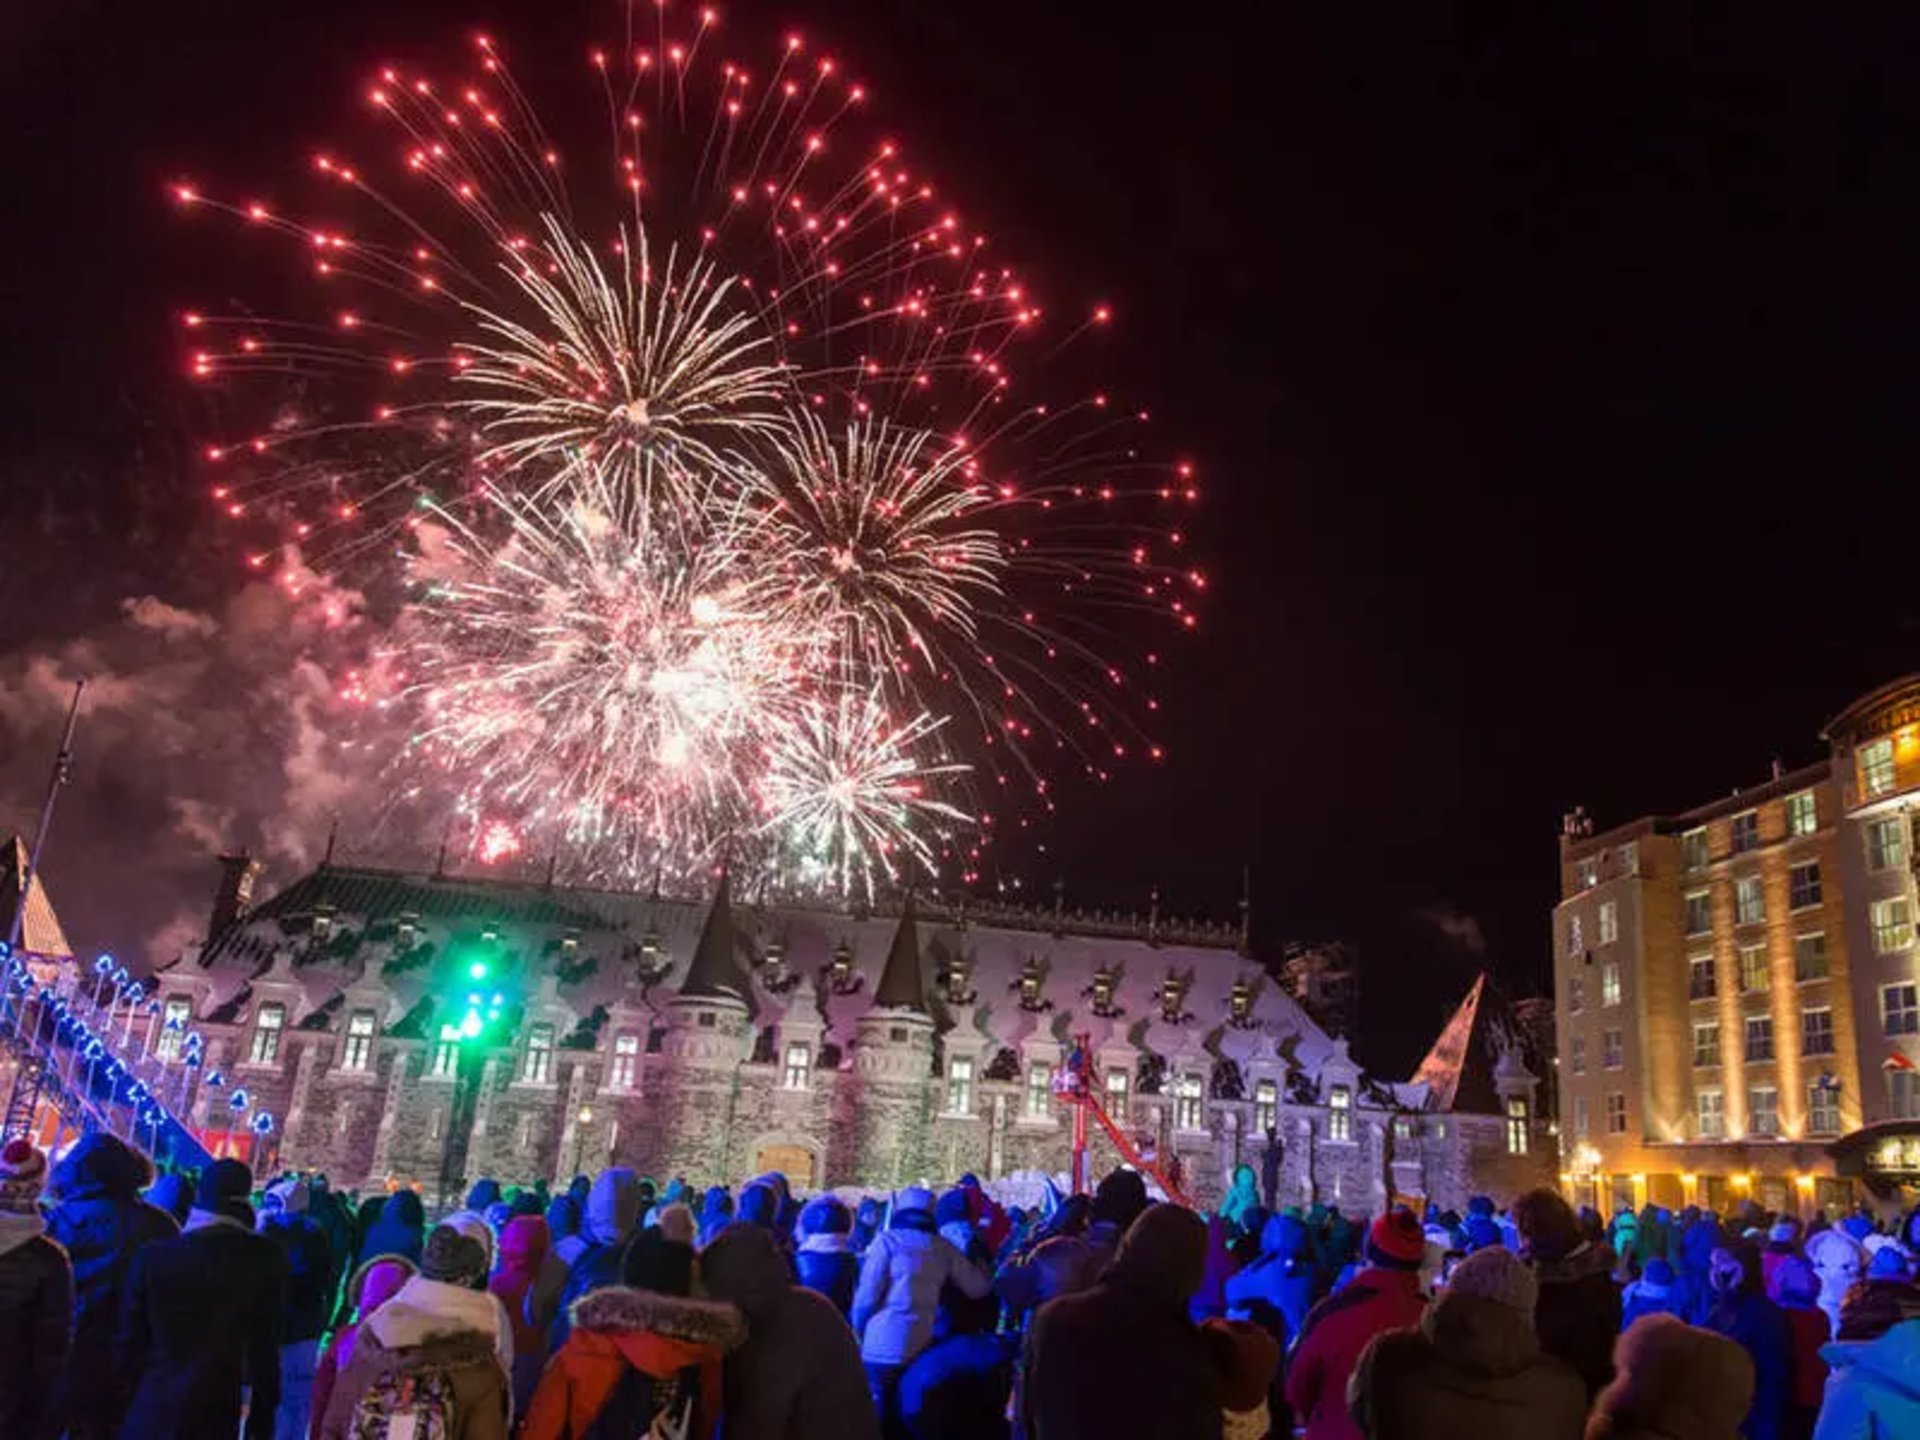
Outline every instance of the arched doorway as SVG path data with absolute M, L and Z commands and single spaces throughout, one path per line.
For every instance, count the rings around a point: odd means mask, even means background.
M 754 1174 L 763 1174 L 774 1171 L 784 1174 L 792 1187 L 810 1189 L 816 1184 L 813 1153 L 803 1145 L 789 1143 L 766 1144 L 758 1150 L 754 1164 Z

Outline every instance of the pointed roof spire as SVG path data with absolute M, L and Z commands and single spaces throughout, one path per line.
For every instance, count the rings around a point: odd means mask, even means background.
M 922 972 L 913 892 L 909 889 L 874 997 L 874 1007 L 928 1013 Z
M 1501 1108 L 1493 1077 L 1496 1047 L 1492 1030 L 1499 1022 L 1504 1000 L 1487 972 L 1481 972 L 1414 1075 L 1412 1081 L 1429 1085 L 1436 1110 L 1496 1114 Z
M 67 956 L 73 954 L 39 873 L 32 874 L 24 903 L 21 898 L 21 879 L 30 869 L 28 846 L 17 834 L 8 839 L 0 849 L 0 912 L 10 923 L 17 912 L 19 916 L 18 944 L 25 952 L 49 956 Z
M 713 900 L 705 920 L 693 957 L 679 993 L 682 998 L 743 1000 L 748 987 L 735 958 L 735 932 L 730 903 L 730 871 L 723 863 Z

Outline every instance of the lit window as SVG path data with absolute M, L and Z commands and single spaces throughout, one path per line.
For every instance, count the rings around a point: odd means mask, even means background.
M 1746 875 L 1735 878 L 1735 918 L 1738 925 L 1761 923 L 1765 920 L 1764 893 L 1760 877 L 1756 875 Z
M 1627 1112 L 1626 1095 L 1619 1091 L 1610 1091 L 1605 1095 L 1606 1117 L 1606 1132 L 1610 1135 L 1621 1135 L 1627 1133 Z
M 1788 832 L 1790 836 L 1804 836 L 1814 834 L 1817 829 L 1817 809 L 1815 793 L 1811 791 L 1802 791 L 1790 796 L 1787 803 Z
M 1719 1139 L 1725 1136 L 1724 1096 L 1718 1089 L 1701 1089 L 1696 1094 L 1696 1119 L 1698 1137 L 1704 1139 Z
M 1567 954 L 1578 955 L 1585 949 L 1583 925 L 1580 912 L 1569 912 L 1567 919 Z
M 1396 1116 L 1393 1123 L 1393 1134 L 1396 1141 L 1411 1141 L 1415 1136 L 1414 1123 L 1410 1117 L 1402 1116 Z
M 1802 1054 L 1808 1056 L 1832 1055 L 1835 1051 L 1832 1009 L 1827 1007 L 1806 1008 L 1802 1012 Z
M 363 1071 L 368 1068 L 375 1029 L 375 1013 L 369 1010 L 358 1010 L 349 1017 L 343 1050 L 342 1069 L 350 1071 Z
M 639 1049 L 639 1035 L 631 1033 L 623 1033 L 615 1036 L 611 1082 L 614 1089 L 631 1090 L 635 1082 Z
M 1710 933 L 1713 927 L 1712 916 L 1711 893 L 1707 891 L 1689 892 L 1685 898 L 1685 933 L 1690 936 Z
M 1696 1067 L 1712 1067 L 1720 1064 L 1720 1027 L 1717 1021 L 1695 1022 L 1692 1027 L 1692 1064 Z
M 1882 954 L 1895 952 L 1908 948 L 1913 943 L 1913 929 L 1908 898 L 1903 897 L 1874 901 L 1871 907 L 1871 922 L 1875 952 Z
M 1598 909 L 1598 938 L 1601 945 L 1611 944 L 1619 940 L 1617 906 L 1616 901 L 1608 900 L 1601 903 Z
M 1869 821 L 1866 826 L 1869 868 L 1875 872 L 1901 867 L 1906 863 L 1908 822 L 1904 816 L 1888 816 Z
M 1585 1035 L 1576 1033 L 1571 1038 L 1570 1070 L 1573 1075 L 1584 1075 L 1586 1067 Z
M 970 1056 L 956 1056 L 951 1059 L 948 1065 L 945 1109 L 947 1113 L 957 1115 L 968 1115 L 972 1113 L 974 1062 Z
M 1828 979 L 1829 969 L 1824 932 L 1814 932 L 1797 936 L 1795 942 L 1795 976 L 1798 983 Z
M 1886 1070 L 1889 1099 L 1889 1107 L 1892 1118 L 1908 1120 L 1920 1119 L 1920 1070 Z
M 1691 957 L 1689 961 L 1689 998 L 1695 1000 L 1714 998 L 1717 993 L 1717 982 L 1715 962 L 1711 955 Z
M 1639 872 L 1637 842 L 1626 842 L 1620 848 L 1619 853 L 1621 874 L 1628 877 L 1637 876 Z
M 1598 881 L 1597 859 L 1589 857 L 1575 861 L 1575 885 L 1577 890 L 1586 890 L 1594 887 Z
M 1254 1097 L 1254 1115 L 1256 1134 L 1262 1136 L 1277 1126 L 1277 1084 L 1270 1080 L 1263 1080 L 1256 1083 Z
M 1623 1031 L 1617 1027 L 1602 1031 L 1602 1067 L 1607 1070 L 1617 1070 L 1623 1067 Z
M 1186 1074 L 1178 1077 L 1172 1082 L 1172 1092 L 1175 1103 L 1174 1110 L 1174 1123 L 1177 1130 L 1198 1131 L 1205 1129 L 1203 1113 L 1201 1080 L 1197 1075 Z
M 1920 1033 L 1920 986 L 1912 982 L 1884 985 L 1880 991 L 1884 1033 L 1889 1036 Z
M 187 1025 L 191 1017 L 191 1002 L 187 997 L 170 997 L 165 1001 L 162 1025 L 156 1044 L 157 1054 L 164 1059 L 176 1058 L 181 1050 Z
M 1770 975 L 1765 947 L 1758 945 L 1738 947 L 1738 965 L 1741 993 L 1765 992 L 1769 987 Z
M 1881 738 L 1863 746 L 1859 753 L 1859 768 L 1861 788 L 1866 797 L 1871 798 L 1887 794 L 1895 788 L 1896 780 L 1893 743 L 1891 739 Z
M 522 1077 L 525 1082 L 541 1084 L 548 1083 L 552 1078 L 554 1028 L 551 1023 L 542 1022 L 529 1026 Z
M 1808 1129 L 1813 1134 L 1835 1134 L 1839 1132 L 1840 1122 L 1838 1103 L 1838 1090 L 1833 1086 L 1816 1082 L 1809 1088 Z
M 1505 1105 L 1507 1121 L 1506 1128 L 1508 1154 L 1525 1155 L 1529 1149 L 1529 1119 L 1527 1102 L 1524 1098 L 1514 1097 L 1508 1099 Z
M 783 1088 L 790 1090 L 804 1090 L 809 1087 L 811 1071 L 812 1049 L 807 1042 L 791 1042 L 785 1047 L 782 1077 Z
M 1709 838 L 1708 831 L 1702 827 L 1684 833 L 1681 838 L 1683 868 L 1689 872 L 1704 869 L 1710 862 Z
M 1797 910 L 1819 905 L 1822 901 L 1822 887 L 1819 863 L 1815 862 L 1807 862 L 1793 866 L 1789 873 L 1789 889 L 1790 909 Z
M 1769 1016 L 1746 1016 L 1745 1021 L 1745 1058 L 1749 1063 L 1771 1061 L 1774 1057 L 1773 1019 Z
M 1352 1118 L 1351 1114 L 1352 1096 L 1348 1087 L 1336 1085 L 1330 1088 L 1328 1099 L 1328 1119 L 1327 1132 L 1329 1140 L 1348 1141 L 1352 1139 Z
M 1041 1061 L 1028 1064 L 1026 1079 L 1026 1115 L 1033 1119 L 1044 1119 L 1050 1115 L 1052 1106 L 1052 1067 L 1047 1062 Z
M 444 1036 L 436 1043 L 432 1054 L 429 1075 L 436 1078 L 449 1078 L 456 1074 L 458 1064 L 459 1046 L 458 1038 Z
M 1602 966 L 1601 977 L 1601 995 L 1603 1008 L 1618 1006 L 1622 998 L 1621 968 L 1617 962 L 1609 962 Z
M 1730 825 L 1730 839 L 1732 854 L 1746 853 L 1757 848 L 1759 844 L 1759 819 L 1757 811 L 1748 811 L 1734 816 Z
M 1588 1100 L 1585 1095 L 1574 1096 L 1573 1124 L 1573 1135 L 1576 1140 L 1585 1140 L 1590 1132 L 1589 1109 Z
M 1760 1085 L 1749 1088 L 1749 1134 L 1758 1137 L 1772 1137 L 1779 1135 L 1778 1091 L 1773 1085 Z
M 1123 1121 L 1127 1114 L 1130 1078 L 1128 1073 L 1124 1068 L 1117 1066 L 1108 1070 L 1105 1077 L 1106 1105 L 1110 1117 Z
M 1568 1008 L 1570 1013 L 1578 1013 L 1584 1008 L 1584 980 L 1578 975 L 1568 978 Z
M 249 1052 L 249 1061 L 254 1064 L 268 1065 L 276 1063 L 285 1019 L 285 1007 L 282 1003 L 272 1002 L 259 1006 Z

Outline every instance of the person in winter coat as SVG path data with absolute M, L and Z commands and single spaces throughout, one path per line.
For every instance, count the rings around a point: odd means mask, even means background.
M 1362 1433 L 1348 1411 L 1348 1383 L 1363 1350 L 1377 1334 L 1418 1325 L 1426 1303 L 1418 1287 L 1418 1271 L 1426 1252 L 1424 1233 L 1412 1213 L 1399 1208 L 1377 1218 L 1371 1226 L 1365 1248 L 1366 1263 L 1349 1284 L 1312 1307 L 1294 1343 L 1286 1375 L 1286 1399 L 1308 1440 L 1358 1440 Z
M 1799 1223 L 1791 1217 L 1783 1217 L 1770 1226 L 1765 1247 L 1761 1254 L 1762 1273 L 1765 1292 L 1777 1301 L 1776 1274 L 1782 1263 L 1799 1255 Z
M 1680 1254 L 1675 1268 L 1681 1292 L 1682 1316 L 1691 1324 L 1697 1325 L 1702 1322 L 1712 1301 L 1710 1275 L 1713 1252 L 1725 1245 L 1725 1237 L 1717 1219 L 1710 1213 L 1696 1213 L 1696 1218 L 1684 1228 L 1680 1238 Z
M 1418 1329 L 1389 1331 L 1375 1336 L 1361 1353 L 1347 1392 L 1355 1425 L 1370 1440 L 1580 1440 L 1588 1402 L 1583 1381 L 1567 1365 L 1543 1352 L 1533 1328 L 1538 1283 L 1526 1265 L 1505 1248 L 1489 1247 L 1475 1252 L 1456 1266 L 1447 1289 L 1424 1310 Z
M 346 1440 L 368 1429 L 387 1435 L 404 1416 L 412 1416 L 417 1429 L 435 1435 L 434 1425 L 444 1422 L 448 1434 L 462 1440 L 508 1440 L 511 1402 L 508 1376 L 497 1355 L 498 1306 L 485 1290 L 486 1260 L 482 1245 L 451 1227 L 440 1224 L 427 1237 L 420 1271 L 362 1323 L 347 1365 L 332 1390 L 320 1429 L 321 1440 Z
M 48 1235 L 65 1249 L 72 1265 L 75 1296 L 73 1343 L 55 1404 L 74 1440 L 93 1440 L 114 1434 L 121 1418 L 115 1407 L 116 1387 L 99 1383 L 111 1373 L 112 1351 L 133 1258 L 145 1246 L 177 1237 L 181 1229 L 171 1216 L 140 1198 L 153 1177 L 148 1161 L 115 1136 L 97 1132 L 81 1138 L 53 1170 L 50 1183 L 58 1202 L 48 1221 Z
M 727 1226 L 700 1254 L 700 1275 L 709 1297 L 735 1305 L 746 1321 L 747 1339 L 723 1364 L 723 1440 L 809 1440 L 826 1435 L 838 1440 L 879 1440 L 880 1429 L 853 1334 L 826 1298 L 792 1283 L 786 1257 L 769 1232 L 752 1225 Z
M 1188 1303 L 1203 1279 L 1207 1242 L 1206 1226 L 1193 1213 L 1175 1205 L 1149 1206 L 1127 1230 L 1113 1264 L 1093 1287 L 1042 1306 L 1029 1332 L 1019 1393 L 1020 1423 L 1028 1440 L 1212 1440 L 1223 1433 L 1224 1383 L 1207 1340 L 1189 1318 Z
M 1680 1315 L 1681 1302 L 1674 1269 L 1666 1260 L 1656 1258 L 1648 1261 L 1639 1279 L 1626 1287 L 1622 1294 L 1622 1327 L 1628 1327 L 1645 1314 L 1665 1314 Z
M 1581 1376 L 1590 1398 L 1612 1378 L 1612 1349 L 1621 1328 L 1622 1309 L 1620 1295 L 1611 1278 L 1612 1258 L 1605 1244 L 1596 1244 L 1581 1232 L 1566 1201 L 1555 1191 L 1542 1188 L 1524 1194 L 1513 1206 L 1523 1257 L 1533 1270 L 1539 1289 L 1534 1325 L 1542 1348 L 1569 1364 Z
M 386 1198 L 372 1222 L 363 1241 L 357 1258 L 359 1264 L 383 1255 L 397 1255 L 417 1264 L 422 1260 L 426 1229 L 424 1207 L 418 1193 L 410 1189 L 401 1189 Z
M 547 1360 L 549 1320 L 539 1317 L 535 1293 L 550 1253 L 545 1219 L 532 1216 L 518 1216 L 508 1220 L 499 1235 L 497 1263 L 488 1281 L 488 1290 L 500 1300 L 512 1329 L 513 1357 L 511 1372 L 515 1414 L 524 1413 Z
M 241 1430 L 242 1388 L 248 1391 L 245 1440 L 264 1440 L 273 1435 L 280 1382 L 280 1331 L 287 1285 L 286 1261 L 278 1247 L 252 1230 L 251 1172 L 240 1162 L 224 1159 L 211 1163 L 199 1179 L 188 1223 L 181 1236 L 140 1247 L 131 1266 L 112 1367 L 87 1381 L 106 1390 L 108 1376 L 121 1376 L 134 1385 L 120 1440 L 170 1440 L 182 1436 L 232 1436 Z
M 990 1278 L 936 1231 L 932 1193 L 915 1186 L 897 1194 L 890 1228 L 876 1238 L 864 1256 L 851 1310 L 852 1329 L 861 1337 L 861 1349 L 875 1404 L 885 1425 L 889 1420 L 893 1390 L 904 1367 L 933 1339 L 943 1287 L 950 1284 L 964 1295 L 978 1299 L 989 1294 Z
M 1615 1256 L 1616 1274 L 1629 1278 L 1638 1272 L 1639 1260 L 1637 1250 L 1639 1221 L 1634 1211 L 1628 1206 L 1617 1213 L 1608 1227 L 1607 1238 Z
M 570 1194 L 564 1193 L 552 1198 L 547 1205 L 545 1215 L 550 1235 L 550 1254 L 558 1263 L 561 1276 L 587 1244 L 580 1232 L 583 1217 L 581 1202 Z
M 413 1263 L 399 1257 L 382 1257 L 357 1268 L 345 1286 L 345 1321 L 338 1324 L 317 1362 L 313 1388 L 310 1440 L 318 1440 L 324 1415 L 337 1380 L 351 1360 L 360 1326 L 417 1273 Z
M 1270 1218 L 1262 1231 L 1260 1256 L 1226 1280 L 1225 1293 L 1230 1316 L 1243 1319 L 1258 1301 L 1271 1306 L 1285 1321 L 1285 1335 L 1276 1336 L 1284 1348 L 1301 1331 L 1313 1302 L 1316 1275 L 1308 1252 L 1305 1227 L 1298 1218 L 1284 1213 Z
M 1665 1314 L 1641 1318 L 1617 1341 L 1613 1364 L 1616 1377 L 1597 1398 L 1586 1428 L 1586 1440 L 1737 1440 L 1739 1423 L 1749 1408 L 1754 1385 L 1752 1363 L 1736 1343 Z
M 664 1421 L 667 1433 L 712 1436 L 722 1413 L 722 1358 L 746 1340 L 745 1322 L 732 1304 L 692 1298 L 695 1260 L 691 1247 L 650 1230 L 635 1239 L 628 1251 L 622 1284 L 593 1291 L 576 1303 L 569 1338 L 542 1375 L 520 1433 L 520 1440 L 621 1440 L 658 1433 L 654 1426 Z
M 312 1193 L 306 1180 L 292 1179 L 269 1186 L 263 1197 L 259 1231 L 279 1248 L 288 1268 L 281 1332 L 281 1388 L 275 1427 L 276 1440 L 304 1440 L 311 1427 L 312 1390 L 320 1345 L 334 1297 L 332 1254 L 325 1232 L 309 1214 Z
M 1863 1276 L 1866 1265 L 1865 1252 L 1859 1241 L 1844 1229 L 1836 1227 L 1812 1235 L 1807 1242 L 1806 1256 L 1820 1284 L 1819 1307 L 1828 1320 L 1830 1335 L 1837 1335 L 1844 1298 L 1853 1285 Z
M 779 1220 L 781 1201 L 779 1193 L 773 1186 L 763 1181 L 756 1181 L 746 1186 L 740 1197 L 736 1217 L 740 1222 L 760 1225 L 780 1239 Z
M 857 1255 L 863 1255 L 875 1236 L 879 1233 L 882 1217 L 882 1206 L 872 1197 L 864 1197 L 855 1209 L 853 1228 L 850 1235 L 851 1246 Z
M 1501 1245 L 1501 1233 L 1495 1217 L 1496 1208 L 1492 1199 L 1486 1196 L 1474 1196 L 1469 1199 L 1467 1209 L 1461 1228 L 1462 1249 L 1469 1252 Z
M 461 1209 L 483 1215 L 490 1206 L 502 1200 L 502 1190 L 498 1181 L 489 1177 L 481 1177 L 470 1188 Z
M 1828 1368 L 1820 1353 L 1829 1338 L 1828 1321 L 1818 1306 L 1820 1282 L 1804 1259 L 1793 1255 L 1777 1266 L 1770 1280 L 1773 1296 L 1787 1318 L 1791 1343 L 1791 1376 L 1783 1434 L 1784 1440 L 1809 1440 L 1826 1388 Z
M 800 1244 L 794 1260 L 799 1283 L 829 1298 L 844 1317 L 850 1313 L 862 1262 L 852 1251 L 849 1240 L 853 1216 L 845 1205 L 830 1195 L 820 1195 L 803 1206 L 799 1219 Z
M 194 1185 L 190 1177 L 174 1174 L 162 1174 L 144 1192 L 143 1198 L 147 1203 L 167 1214 L 175 1221 L 176 1227 L 183 1226 L 191 1209 Z
M 715 1186 L 706 1190 L 702 1198 L 699 1217 L 699 1243 L 703 1247 L 719 1234 L 734 1219 L 734 1204 L 732 1196 L 725 1187 Z
M 1714 1297 L 1704 1326 L 1739 1343 L 1753 1362 L 1756 1380 L 1752 1404 L 1740 1431 L 1747 1440 L 1778 1440 L 1785 1418 L 1792 1377 L 1792 1346 L 1789 1322 L 1779 1308 L 1766 1296 L 1759 1252 L 1751 1243 L 1742 1242 L 1736 1249 L 1715 1251 L 1709 1278 Z
M 1246 1214 L 1260 1205 L 1260 1199 L 1255 1172 L 1252 1167 L 1244 1164 L 1235 1168 L 1229 1190 L 1219 1206 L 1219 1216 L 1237 1230 L 1244 1231 Z
M 635 1232 L 643 1209 L 637 1171 L 618 1165 L 603 1171 L 595 1178 L 583 1209 L 581 1237 L 585 1243 L 570 1264 L 558 1311 L 548 1327 L 549 1350 L 558 1350 L 566 1341 L 573 1303 L 592 1290 L 620 1283 L 627 1244 Z
M 897 1390 L 900 1431 L 911 1440 L 1002 1440 L 1008 1434 L 1007 1403 L 1020 1338 L 1015 1334 L 994 1332 L 992 1311 L 960 1306 L 954 1313 L 946 1333 L 918 1354 L 902 1373 Z
M 1830 1368 L 1830 1379 L 1814 1432 L 1815 1440 L 1872 1440 L 1920 1433 L 1920 1288 L 1905 1280 L 1875 1279 L 1861 1281 L 1848 1295 L 1841 1313 L 1839 1337 L 1823 1349 L 1822 1356 Z
M 1281 1359 L 1281 1347 L 1261 1326 L 1239 1321 L 1210 1318 L 1201 1325 L 1201 1332 L 1222 1385 L 1222 1440 L 1263 1440 L 1277 1429 L 1273 1424 L 1268 1402 Z
M 74 1279 L 69 1259 L 60 1245 L 49 1239 L 37 1203 L 47 1175 L 46 1156 L 26 1139 L 14 1139 L 0 1149 L 0 1435 L 19 1440 L 52 1440 L 62 1429 L 55 1401 L 68 1352 L 74 1301 Z

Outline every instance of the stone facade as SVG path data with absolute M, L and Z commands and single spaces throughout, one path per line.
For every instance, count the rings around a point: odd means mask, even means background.
M 233 1090 L 278 1118 L 278 1161 L 323 1170 L 340 1185 L 419 1184 L 432 1195 L 482 1175 L 561 1178 L 616 1162 L 706 1185 L 780 1167 L 801 1187 L 893 1188 L 913 1181 L 1068 1170 L 1074 1124 L 1050 1079 L 1083 1036 L 1116 1123 L 1132 1140 L 1179 1160 L 1198 1201 L 1217 1199 L 1238 1163 L 1260 1167 L 1269 1124 L 1281 1140 L 1280 1200 L 1376 1207 L 1390 1194 L 1425 1195 L 1453 1207 L 1481 1188 L 1508 1194 L 1551 1173 L 1551 1140 L 1532 1108 L 1534 1077 L 1499 1058 L 1470 1014 L 1459 1043 L 1407 1083 L 1372 1078 L 1223 932 L 1046 913 L 928 908 L 879 915 L 736 903 L 725 889 L 709 901 L 329 866 L 300 879 L 158 974 L 157 992 L 206 1042 L 190 1120 L 216 1150 L 235 1121 Z M 458 1022 L 467 1003 L 499 1005 L 504 1021 L 463 1039 Z M 1480 1114 L 1457 1105 L 1462 1067 L 1484 1075 Z M 1092 1174 L 1119 1163 L 1116 1147 L 1093 1126 Z M 469 967 L 496 993 L 467 995 Z M 1517 1130 L 1502 1109 L 1508 1095 L 1523 1103 Z

